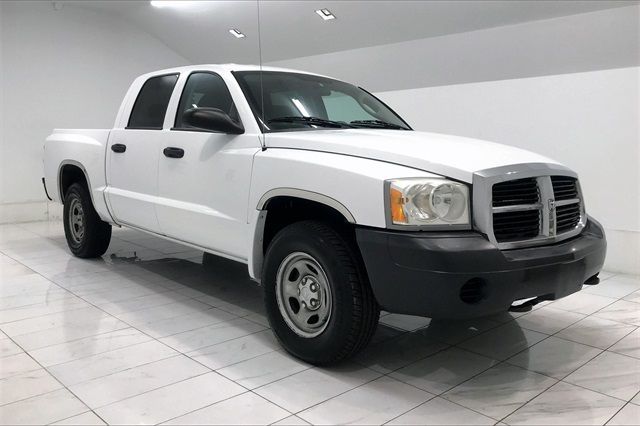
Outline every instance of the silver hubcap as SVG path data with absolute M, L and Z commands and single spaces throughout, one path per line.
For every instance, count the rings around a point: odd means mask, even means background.
M 302 252 L 295 252 L 286 257 L 282 262 L 278 270 L 276 280 L 276 290 L 277 300 L 280 312 L 287 325 L 297 334 L 303 337 L 309 338 L 317 336 L 325 330 L 331 315 L 331 292 L 327 276 L 318 262 L 311 256 Z
M 80 200 L 76 198 L 72 199 L 70 204 L 68 221 L 72 239 L 77 243 L 81 243 L 84 235 L 85 229 L 84 212 Z

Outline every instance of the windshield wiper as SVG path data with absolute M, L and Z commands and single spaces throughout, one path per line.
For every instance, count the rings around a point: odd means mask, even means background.
M 283 117 L 279 117 L 268 120 L 267 123 L 287 122 L 298 123 L 296 122 L 302 123 L 321 126 L 325 127 L 340 128 L 351 128 L 355 127 L 343 122 L 342 122 L 325 119 L 317 117 L 295 116 L 287 116 Z
M 406 127 L 391 123 L 380 120 L 355 120 L 350 122 L 350 124 L 359 126 L 363 127 L 382 128 L 395 129 L 399 129 L 408 130 Z

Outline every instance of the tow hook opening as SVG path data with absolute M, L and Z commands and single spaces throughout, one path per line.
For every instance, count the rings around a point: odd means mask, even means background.
M 460 299 L 464 302 L 468 304 L 477 304 L 482 300 L 486 298 L 486 285 L 485 281 L 479 278 L 472 278 L 463 285 L 460 290 Z
M 531 311 L 534 306 L 543 301 L 553 300 L 553 295 L 544 295 L 536 297 L 524 299 L 520 299 L 513 302 L 509 309 L 509 312 L 527 312 Z
M 584 283 L 586 285 L 595 285 L 599 284 L 600 280 L 597 273 L 591 277 L 587 279 Z

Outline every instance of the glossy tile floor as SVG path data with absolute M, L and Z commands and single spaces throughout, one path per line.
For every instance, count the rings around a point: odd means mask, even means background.
M 109 252 L 100 260 L 74 259 L 67 250 L 60 223 L 31 223 L 0 226 L 0 422 L 4 424 L 213 424 L 345 424 L 617 424 L 640 424 L 640 278 L 604 273 L 602 284 L 521 315 L 506 314 L 463 323 L 437 321 L 384 313 L 373 344 L 353 362 L 334 368 L 314 368 L 283 353 L 268 327 L 261 303 L 261 289 L 247 279 L 245 267 L 226 260 L 203 258 L 202 253 L 134 231 L 115 229 Z

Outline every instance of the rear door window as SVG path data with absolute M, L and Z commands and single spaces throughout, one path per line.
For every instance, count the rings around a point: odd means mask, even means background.
M 127 129 L 162 129 L 165 116 L 170 98 L 178 78 L 178 74 L 170 74 L 150 78 L 143 85 L 133 107 L 129 120 Z

